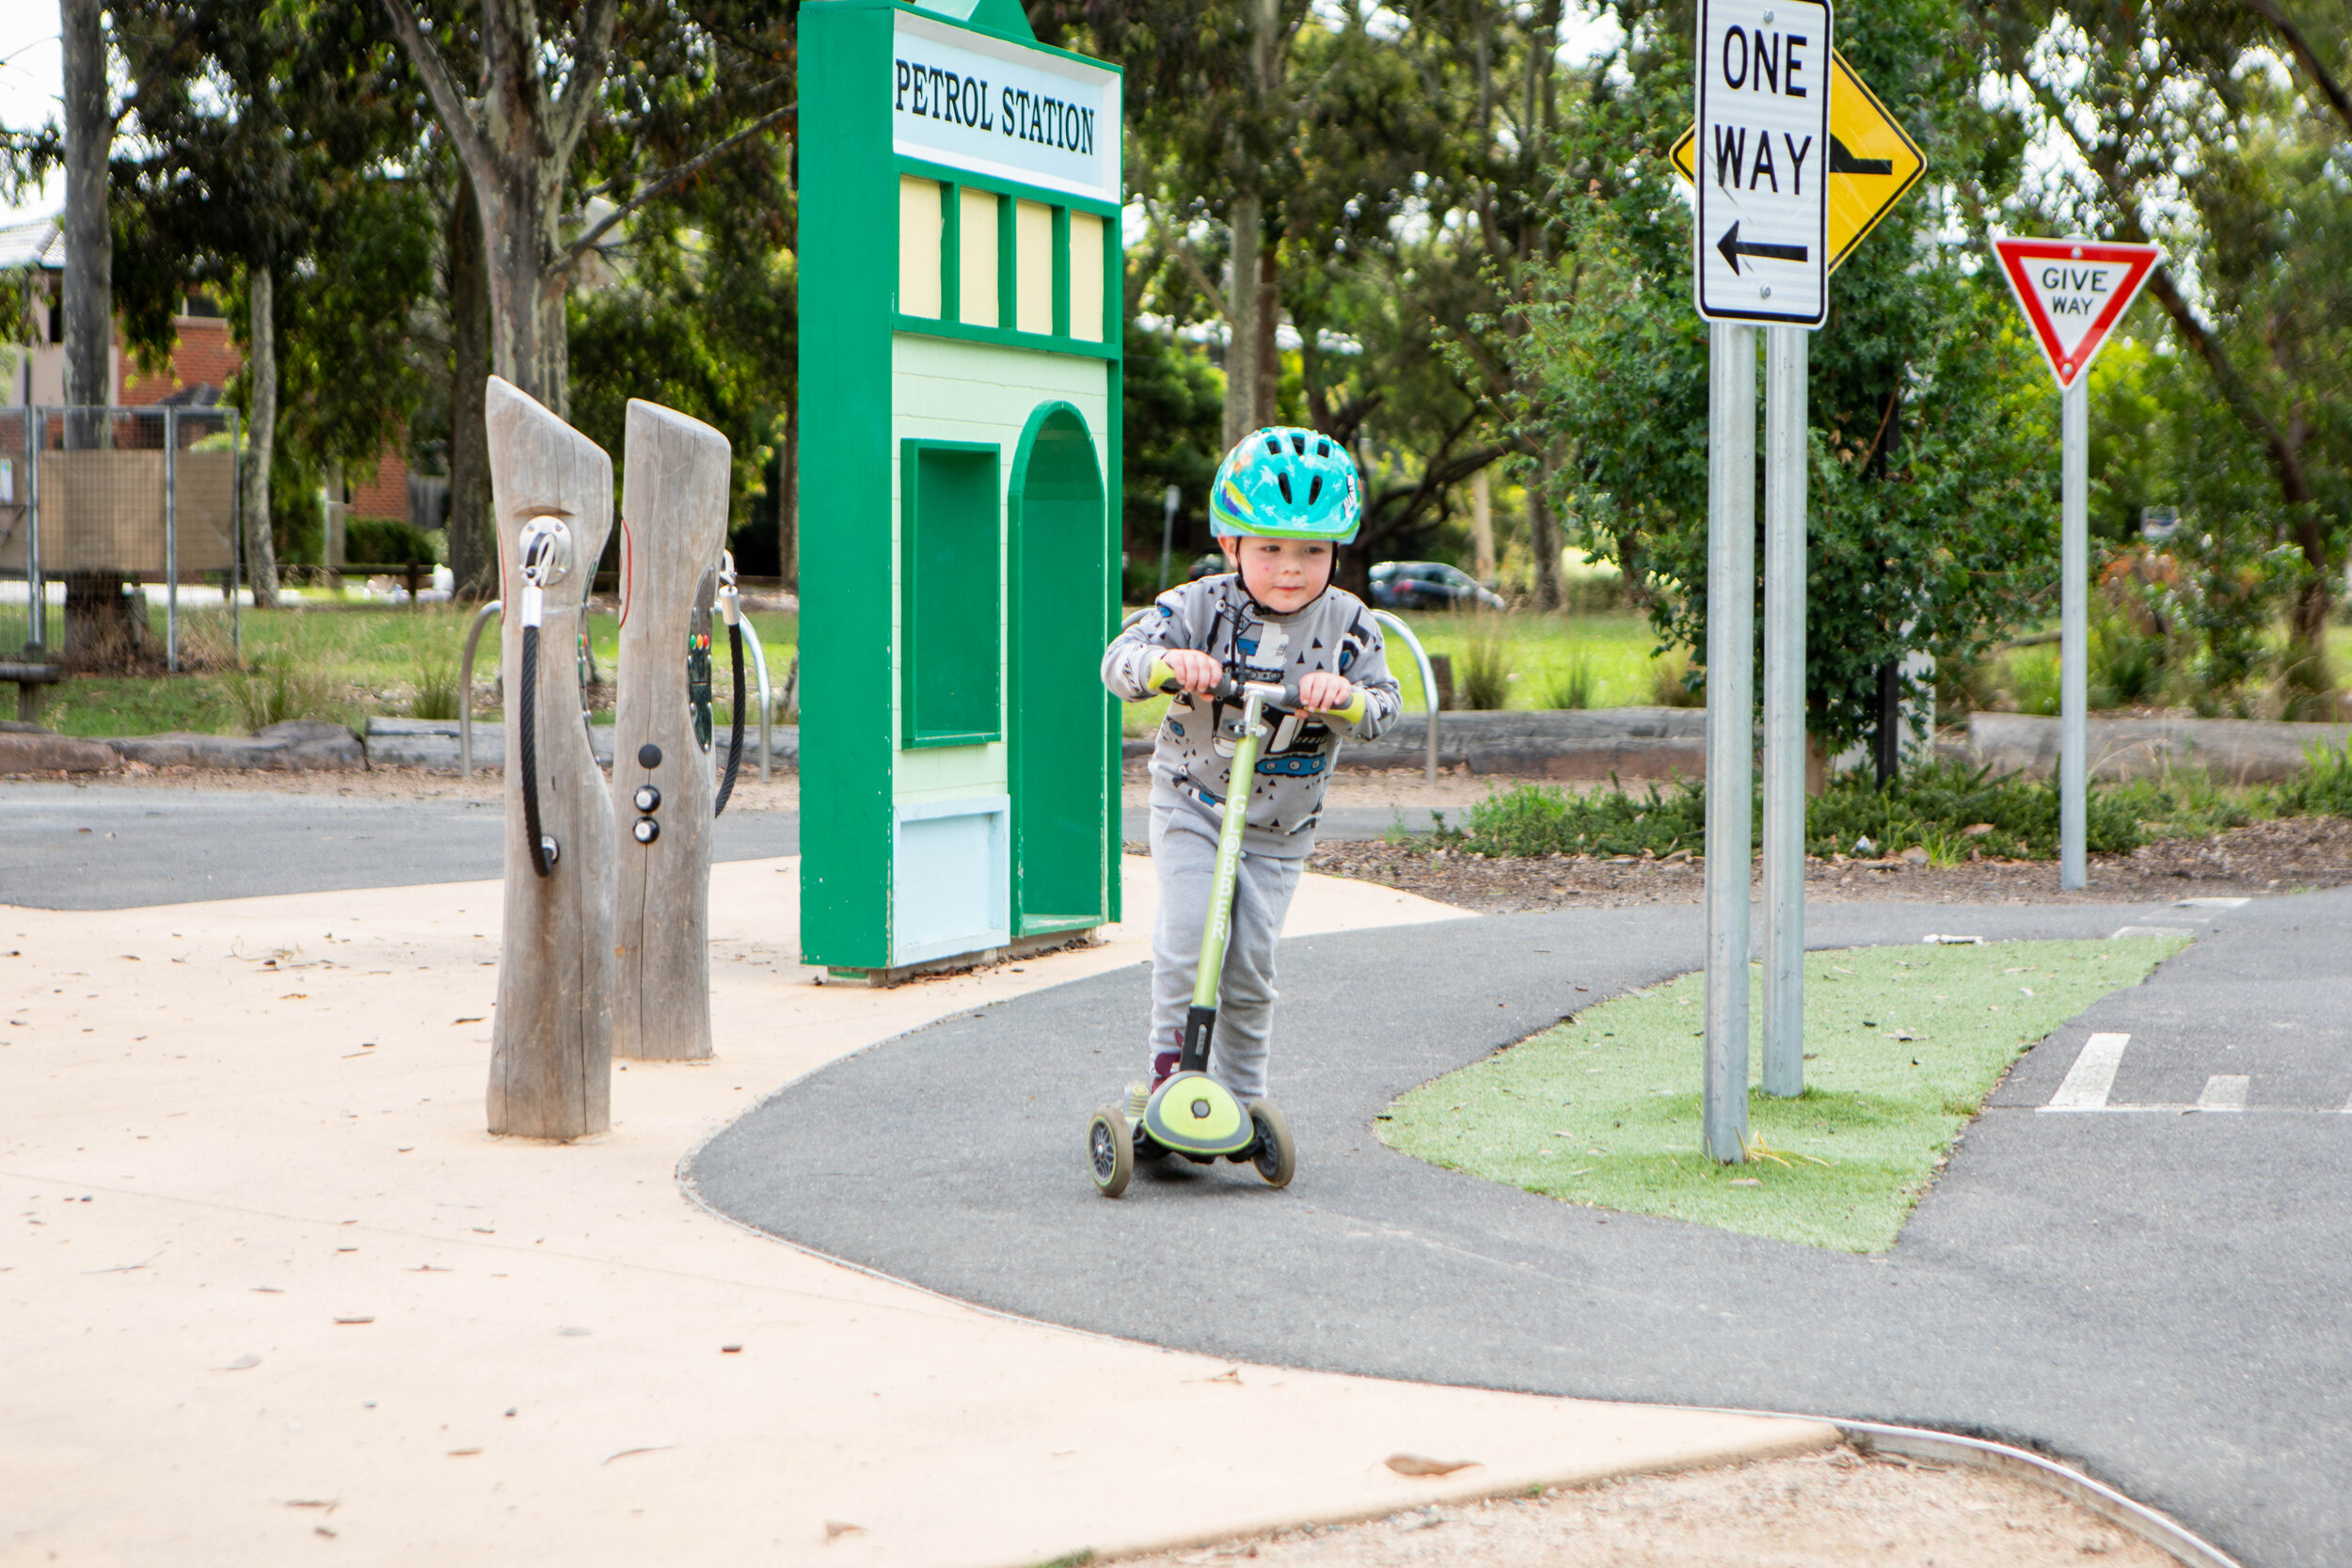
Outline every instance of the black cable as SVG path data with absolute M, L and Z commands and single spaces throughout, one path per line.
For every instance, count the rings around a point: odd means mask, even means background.
M 733 688 L 733 702 L 730 748 L 724 773 L 715 799 L 714 819 L 723 813 L 737 781 L 742 758 L 745 734 L 746 699 L 742 632 L 739 622 L 729 626 Z
M 546 851 L 540 818 L 535 746 L 535 696 L 537 681 L 540 628 L 527 625 L 523 627 L 518 724 L 521 779 L 528 841 L 533 867 L 541 879 L 549 877 L 552 867 Z

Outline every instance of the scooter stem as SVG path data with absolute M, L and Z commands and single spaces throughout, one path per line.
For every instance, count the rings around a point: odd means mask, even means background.
M 1208 913 L 1179 1064 L 1181 1070 L 1205 1071 L 1214 1027 L 1223 961 L 1229 944 L 1246 819 L 1260 745 L 1267 732 L 1261 711 L 1265 704 L 1283 695 L 1279 685 L 1251 683 L 1243 687 L 1244 716 L 1232 761 L 1223 810 Z

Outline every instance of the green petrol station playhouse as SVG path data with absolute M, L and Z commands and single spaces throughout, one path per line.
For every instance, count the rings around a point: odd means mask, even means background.
M 802 939 L 803 961 L 875 976 L 1066 939 L 1119 917 L 1118 729 L 1096 670 L 1118 612 L 1121 301 L 1121 78 L 1113 67 L 1037 43 L 1016 0 L 810 0 L 800 20 Z

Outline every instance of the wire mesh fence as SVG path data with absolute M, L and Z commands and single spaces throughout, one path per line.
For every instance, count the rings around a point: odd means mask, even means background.
M 183 588 L 206 602 L 226 602 L 235 629 L 242 576 L 238 503 L 241 431 L 235 409 L 213 406 L 151 405 L 98 409 L 29 406 L 0 409 L 0 648 L 22 641 L 30 658 L 61 647 L 71 657 L 82 621 L 103 622 L 99 609 L 121 611 L 111 619 L 143 635 L 148 585 L 161 585 L 165 603 L 164 663 L 180 668 L 180 614 Z M 118 595 L 136 600 L 135 607 L 107 606 Z

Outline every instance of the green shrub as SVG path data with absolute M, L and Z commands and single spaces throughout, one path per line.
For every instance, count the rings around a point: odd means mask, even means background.
M 337 705 L 332 683 L 323 666 L 280 649 L 260 657 L 249 670 L 230 671 L 222 682 L 246 733 L 257 733 L 275 724 L 297 719 L 336 717 Z
M 1675 707 L 1703 707 L 1705 701 L 1704 680 L 1694 682 L 1691 679 L 1688 651 L 1677 650 L 1654 658 L 1651 673 L 1651 701 L 1656 705 Z
M 1549 708 L 1578 710 L 1591 708 L 1598 681 L 1595 659 L 1588 651 L 1572 648 L 1564 663 L 1549 673 L 1542 695 L 1544 705 Z
M 2006 688 L 2018 713 L 2048 717 L 2060 713 L 2060 676 L 2058 650 L 2055 644 L 2014 650 L 2005 661 Z
M 1906 771 L 1881 791 L 1866 770 L 1839 775 L 1807 805 L 1808 852 L 1889 855 L 1915 846 L 1948 863 L 1975 847 L 1989 855 L 2041 859 L 2058 854 L 2059 799 L 2055 787 L 2013 774 L 1994 777 L 1989 768 L 1970 768 L 1958 763 L 1939 762 Z M 2111 790 L 2091 790 L 2087 805 L 2087 848 L 2104 852 L 2130 850 L 2143 842 L 2143 832 L 2129 804 Z M 1868 839 L 1872 849 L 1857 852 L 1857 841 Z
M 1513 648 L 1499 617 L 1485 617 L 1455 657 L 1456 689 L 1462 707 L 1473 710 L 1499 710 L 1507 706 Z
M 2306 749 L 2307 765 L 2303 772 L 2278 784 L 2270 791 L 2270 803 L 2279 816 L 2352 816 L 2352 744 L 2316 742 Z
M 2168 674 L 2169 649 L 2167 638 L 2140 630 L 2122 614 L 2111 612 L 2097 616 L 2089 628 L 2088 706 L 2102 708 L 2129 706 L 2155 699 Z
M 1867 771 L 1840 775 L 1807 804 L 1808 853 L 1883 856 L 1918 847 L 1939 864 L 1956 863 L 1975 848 L 1992 856 L 2046 859 L 2058 854 L 2058 800 L 2055 788 L 2013 774 L 1995 777 L 1987 769 L 1940 762 L 1903 774 L 1885 790 L 1877 789 Z M 1465 829 L 1438 833 L 1442 842 L 1490 856 L 1670 854 L 1677 847 L 1702 853 L 1705 792 L 1694 783 L 1651 787 L 1640 797 L 1617 787 L 1579 796 L 1547 785 L 1524 785 L 1492 795 L 1469 808 Z M 2127 789 L 2094 789 L 2087 806 L 2088 848 L 2102 852 L 2128 851 L 2145 840 L 2137 805 L 2152 798 Z M 1751 819 L 1760 843 L 1761 803 L 1756 801 Z M 2347 765 L 2347 791 L 2352 791 L 2352 765 Z
M 345 525 L 344 561 L 358 565 L 392 566 L 411 564 L 432 565 L 436 560 L 433 536 L 399 519 L 352 518 Z
M 410 716 L 421 720 L 448 721 L 459 718 L 458 664 L 455 653 L 438 643 L 420 645 L 414 655 L 416 669 L 413 690 L 408 705 Z
M 1468 808 L 1466 830 L 1454 837 L 1465 850 L 1491 855 L 1530 857 L 1551 854 L 1637 855 L 1645 849 L 1662 857 L 1678 848 L 1700 852 L 1704 823 L 1704 795 L 1696 784 L 1650 787 L 1645 796 L 1632 796 L 1620 787 L 1574 795 L 1554 786 L 1523 785 L 1492 795 Z

